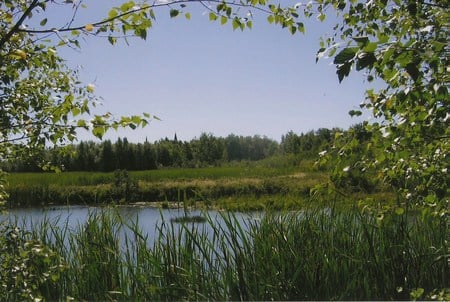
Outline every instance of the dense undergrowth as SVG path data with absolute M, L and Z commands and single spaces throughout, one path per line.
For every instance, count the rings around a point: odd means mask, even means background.
M 423 212 L 419 214 L 389 212 L 382 218 L 364 210 L 335 211 L 329 208 L 294 212 L 267 212 L 262 219 L 241 221 L 229 213 L 216 216 L 208 216 L 205 224 L 161 222 L 156 237 L 151 239 L 138 226 L 138 222 L 124 219 L 120 215 L 106 211 L 92 213 L 85 224 L 74 229 L 69 226 L 58 228 L 48 220 L 26 232 L 18 224 L 2 225 L 1 282 L 0 301 L 19 301 L 35 298 L 57 301 L 69 299 L 95 301 L 248 300 L 382 300 L 449 299 L 448 230 L 444 220 Z M 24 291 L 18 292 L 13 290 L 19 286 Z

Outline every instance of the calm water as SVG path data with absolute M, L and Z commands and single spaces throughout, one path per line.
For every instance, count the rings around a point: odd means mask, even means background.
M 64 228 L 68 227 L 69 230 L 75 231 L 84 225 L 88 219 L 89 215 L 102 211 L 116 211 L 120 216 L 123 222 L 128 225 L 137 224 L 142 231 L 143 235 L 148 235 L 149 240 L 149 244 L 153 244 L 153 239 L 157 233 L 157 227 L 163 223 L 169 223 L 172 219 L 185 216 L 209 216 L 215 223 L 222 224 L 223 219 L 218 211 L 190 211 L 186 213 L 183 209 L 161 209 L 153 207 L 142 207 L 124 206 L 112 208 L 106 207 L 70 206 L 57 206 L 49 208 L 27 208 L 9 209 L 7 214 L 0 216 L 0 221 L 8 221 L 16 222 L 19 227 L 30 230 L 33 226 L 38 226 L 44 222 L 48 222 L 53 226 Z M 247 222 L 252 221 L 259 220 L 264 213 L 259 212 L 252 213 L 235 213 L 235 218 L 245 226 Z M 209 231 L 211 227 L 209 223 L 196 223 L 196 226 L 201 230 Z M 126 227 L 120 230 L 121 238 L 131 234 L 131 231 Z

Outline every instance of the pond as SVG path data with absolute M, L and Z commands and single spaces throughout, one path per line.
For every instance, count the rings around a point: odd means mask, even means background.
M 85 225 L 91 215 L 104 212 L 116 215 L 121 221 L 121 225 L 125 225 L 125 228 L 121 228 L 120 235 L 123 238 L 132 234 L 129 226 L 138 226 L 144 236 L 148 236 L 148 242 L 151 246 L 157 237 L 158 229 L 163 223 L 167 224 L 169 223 L 175 225 L 174 229 L 179 230 L 182 224 L 177 221 L 183 221 L 184 218 L 189 218 L 183 223 L 191 226 L 195 226 L 198 230 L 210 233 L 212 228 L 211 223 L 202 223 L 208 219 L 214 223 L 224 225 L 223 213 L 216 210 L 186 210 L 182 208 L 174 209 L 165 209 L 149 206 L 129 206 L 107 207 L 77 206 L 54 206 L 50 207 L 33 207 L 9 209 L 6 214 L 0 215 L 0 222 L 8 221 L 24 229 L 29 230 L 38 227 L 44 223 L 48 223 L 53 227 L 64 229 L 65 228 L 74 232 Z M 245 227 L 249 221 L 259 220 L 263 216 L 263 212 L 249 212 L 247 213 L 233 213 L 234 218 L 243 226 Z

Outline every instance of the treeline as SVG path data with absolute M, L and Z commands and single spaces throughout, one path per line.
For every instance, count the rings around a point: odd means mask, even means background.
M 263 136 L 240 136 L 232 134 L 225 137 L 216 137 L 211 134 L 204 133 L 198 138 L 187 141 L 179 141 L 176 136 L 172 139 L 165 138 L 151 143 L 146 140 L 144 143 L 131 143 L 125 138 L 120 138 L 114 143 L 109 140 L 101 142 L 83 141 L 75 145 L 70 145 L 64 148 L 54 148 L 43 151 L 38 157 L 22 160 L 9 160 L 1 163 L 1 168 L 6 171 L 13 172 L 34 172 L 41 171 L 42 162 L 47 162 L 66 171 L 99 171 L 108 172 L 120 169 L 124 169 L 132 171 L 141 170 L 149 170 L 167 167 L 193 167 L 216 166 L 235 161 L 255 161 L 282 154 L 295 154 L 307 158 L 314 156 L 332 142 L 334 132 L 343 130 L 335 129 L 331 130 L 323 128 L 316 131 L 298 134 L 291 131 L 281 137 L 281 143 Z

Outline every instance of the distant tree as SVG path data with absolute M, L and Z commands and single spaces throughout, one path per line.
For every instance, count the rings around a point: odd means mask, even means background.
M 298 154 L 300 150 L 300 139 L 298 135 L 296 134 L 291 130 L 287 134 L 282 136 L 281 141 L 281 147 L 283 151 L 283 152 L 293 154 Z
M 224 140 L 227 157 L 227 160 L 231 161 L 236 160 L 240 160 L 243 158 L 242 155 L 242 146 L 240 142 L 240 138 L 234 134 L 230 134 Z
M 156 160 L 158 164 L 164 167 L 170 167 L 172 164 L 172 160 L 170 152 L 170 144 L 168 140 L 163 140 L 156 144 Z
M 109 172 L 114 171 L 115 167 L 115 162 L 113 148 L 112 144 L 110 140 L 106 140 L 102 143 L 101 147 L 102 151 L 101 152 L 100 167 L 101 171 L 105 172 Z
M 224 147 L 222 141 L 218 138 L 214 137 L 212 134 L 202 133 L 198 139 L 192 141 L 193 147 L 193 156 L 197 163 L 201 165 L 217 165 L 221 161 L 223 153 Z
M 143 166 L 142 166 L 144 170 L 150 170 L 155 169 L 157 168 L 156 161 L 156 156 L 154 147 L 147 141 L 146 141 L 143 146 L 143 153 L 142 162 Z
M 181 150 L 182 150 L 181 154 L 182 158 L 182 162 L 184 167 L 192 167 L 193 165 L 193 158 L 194 160 L 193 153 L 191 143 L 185 142 L 183 142 L 181 146 Z

